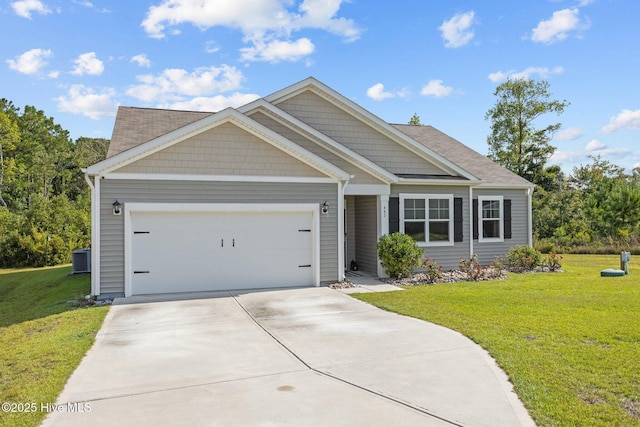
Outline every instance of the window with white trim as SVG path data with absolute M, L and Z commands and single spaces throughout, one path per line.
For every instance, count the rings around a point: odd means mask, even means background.
M 400 194 L 400 231 L 410 236 L 421 246 L 438 246 L 453 245 L 454 240 L 453 223 L 453 195 L 406 194 Z
M 479 241 L 491 242 L 492 241 L 501 242 L 504 240 L 503 229 L 503 196 L 478 196 L 478 203 L 479 235 Z

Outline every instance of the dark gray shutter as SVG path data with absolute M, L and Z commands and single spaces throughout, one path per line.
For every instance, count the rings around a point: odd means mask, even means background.
M 398 197 L 389 197 L 389 234 L 400 231 L 399 226 L 400 221 L 399 218 L 399 211 L 400 205 Z
M 453 215 L 454 221 L 454 242 L 462 242 L 464 238 L 463 231 L 463 198 L 454 198 L 454 211 Z
M 473 206 L 472 204 L 473 210 L 473 239 L 477 240 L 479 236 L 478 229 L 478 199 L 473 199 Z
M 504 216 L 504 239 L 512 239 L 512 227 L 511 204 L 511 200 L 506 198 L 503 202 Z

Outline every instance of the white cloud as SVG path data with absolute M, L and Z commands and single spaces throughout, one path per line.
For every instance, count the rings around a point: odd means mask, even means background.
M 104 65 L 102 61 L 98 59 L 95 52 L 90 52 L 79 55 L 78 57 L 74 62 L 75 66 L 71 73 L 71 74 L 80 76 L 85 75 L 100 75 L 104 70 Z
M 469 12 L 457 14 L 447 21 L 444 21 L 442 25 L 438 28 L 441 32 L 442 37 L 445 41 L 445 47 L 456 48 L 466 45 L 474 38 L 474 32 L 470 28 L 474 23 L 475 11 L 469 11 Z
M 186 101 L 186 97 L 200 97 L 214 95 L 239 89 L 244 76 L 237 68 L 226 65 L 206 67 L 198 68 L 192 72 L 182 69 L 166 69 L 158 75 L 138 75 L 137 80 L 141 83 L 131 87 L 127 90 L 127 94 L 142 101 L 160 103 Z
M 131 62 L 135 63 L 141 67 L 149 68 L 151 66 L 151 62 L 145 54 L 140 54 L 136 55 L 131 58 Z
M 579 138 L 584 135 L 580 128 L 569 128 L 561 130 L 554 135 L 553 139 L 563 141 L 571 141 Z
M 81 114 L 96 120 L 105 117 L 114 117 L 116 113 L 117 105 L 113 100 L 116 92 L 112 89 L 106 89 L 97 94 L 94 90 L 83 85 L 73 85 L 69 90 L 67 96 L 62 96 L 55 99 L 58 103 L 58 109 L 62 112 L 67 112 L 75 114 Z
M 12 8 L 17 15 L 29 19 L 31 19 L 32 12 L 36 12 L 42 15 L 51 13 L 51 10 L 43 3 L 39 0 L 19 0 L 11 3 Z
M 383 83 L 378 83 L 367 89 L 367 96 L 372 99 L 376 101 L 381 101 L 388 98 L 393 98 L 394 94 L 390 92 L 385 92 Z
M 183 24 L 191 24 L 203 30 L 216 26 L 222 26 L 241 30 L 244 42 L 253 46 L 242 51 L 245 59 L 274 61 L 285 60 L 296 60 L 313 52 L 312 43 L 307 39 L 300 39 L 295 42 L 290 41 L 291 33 L 304 29 L 320 29 L 340 36 L 347 41 L 356 41 L 360 36 L 362 31 L 353 20 L 337 16 L 343 0 L 304 0 L 299 4 L 290 0 L 220 0 L 213 2 L 186 0 L 162 0 L 160 4 L 150 7 L 141 25 L 150 37 L 159 38 L 165 37 L 169 27 L 173 27 Z M 277 53 L 280 48 L 283 53 L 283 58 L 277 58 Z
M 640 109 L 634 111 L 626 109 L 623 109 L 619 114 L 611 118 L 608 124 L 602 128 L 602 132 L 606 133 L 610 133 L 621 130 L 628 129 L 640 130 Z
M 579 17 L 580 12 L 578 8 L 571 9 L 567 8 L 554 12 L 551 18 L 547 20 L 540 21 L 535 29 L 533 29 L 531 39 L 532 41 L 547 44 L 551 44 L 566 39 L 569 32 L 586 29 L 591 25 L 588 21 L 582 22 Z
M 606 148 L 606 144 L 594 139 L 595 140 L 590 141 L 586 146 L 586 151 L 591 152 L 602 150 Z
M 184 101 L 175 102 L 167 104 L 160 104 L 159 107 L 173 109 L 195 111 L 199 111 L 216 112 L 228 107 L 236 108 L 260 98 L 257 94 L 245 94 L 236 92 L 229 96 L 218 95 L 211 97 L 197 97 Z
M 295 62 L 302 58 L 311 54 L 316 48 L 308 38 L 302 38 L 294 42 L 274 40 L 269 42 L 256 41 L 253 47 L 249 47 L 240 49 L 242 59 L 248 61 L 264 61 L 274 63 L 285 61 Z
M 454 92 L 452 87 L 444 86 L 442 80 L 430 80 L 428 84 L 423 87 L 421 91 L 421 95 L 437 97 L 437 98 L 447 96 Z
M 10 69 L 17 71 L 23 74 L 31 75 L 36 74 L 47 65 L 46 59 L 51 57 L 53 54 L 51 50 L 47 50 L 36 48 L 37 49 L 32 49 L 20 55 L 14 60 L 11 59 L 6 61 Z
M 580 161 L 586 158 L 586 153 L 583 151 L 568 151 L 556 150 L 550 158 L 551 163 L 557 163 L 570 162 L 572 163 Z
M 541 78 L 547 78 L 555 74 L 561 74 L 565 71 L 563 67 L 558 66 L 550 70 L 548 67 L 529 67 L 521 71 L 516 71 L 512 70 L 505 72 L 501 71 L 489 74 L 488 77 L 492 82 L 501 82 L 507 80 L 508 78 L 513 79 L 529 79 L 533 75 L 537 75 Z

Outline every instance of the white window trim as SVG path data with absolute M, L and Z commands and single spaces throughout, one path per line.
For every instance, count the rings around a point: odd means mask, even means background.
M 504 242 L 504 196 L 478 196 L 478 242 L 484 243 L 499 242 Z M 500 214 L 499 217 L 499 230 L 500 236 L 497 238 L 484 238 L 483 235 L 484 220 L 482 216 L 482 207 L 483 201 L 499 201 Z
M 404 199 L 421 199 L 425 200 L 425 239 L 428 235 L 428 224 L 429 220 L 428 215 L 429 199 L 449 199 L 449 241 L 431 242 L 417 242 L 419 247 L 454 246 L 454 205 L 453 207 L 454 198 L 453 194 L 406 194 L 399 194 L 400 202 L 399 210 L 400 226 L 400 231 L 404 233 Z

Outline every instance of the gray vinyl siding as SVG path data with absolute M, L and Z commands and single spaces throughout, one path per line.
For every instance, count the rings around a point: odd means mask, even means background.
M 448 195 L 452 194 L 454 198 L 462 198 L 463 202 L 463 241 L 459 242 L 454 242 L 454 246 L 432 246 L 423 248 L 426 257 L 430 257 L 436 263 L 443 266 L 445 270 L 457 269 L 460 259 L 464 258 L 468 259 L 470 255 L 470 218 L 469 191 L 468 187 L 456 186 L 449 187 L 421 185 L 391 185 L 391 197 L 399 197 L 400 193 L 411 194 L 437 194 Z M 453 219 L 453 211 L 451 213 Z
M 511 199 L 512 227 L 512 239 L 506 239 L 502 242 L 484 242 L 474 241 L 474 251 L 482 264 L 490 264 L 495 258 L 506 254 L 511 247 L 518 245 L 526 245 L 528 242 L 528 198 L 526 190 L 504 190 L 474 189 L 473 196 L 475 199 L 479 196 L 503 196 L 503 199 Z
M 307 91 L 285 100 L 277 105 L 281 109 L 370 160 L 393 173 L 438 174 L 447 174 L 433 164 L 406 149 L 368 124 L 310 91 Z
M 375 273 L 377 270 L 377 252 L 376 248 L 377 238 L 377 200 L 376 196 L 355 196 L 355 222 L 356 238 L 355 247 L 356 259 L 360 270 Z
M 112 215 L 112 204 L 116 199 L 125 205 L 130 202 L 147 203 L 314 203 L 320 204 L 327 200 L 330 206 L 328 215 L 320 215 L 320 280 L 324 282 L 338 280 L 338 239 L 337 184 L 259 183 L 183 181 L 127 180 L 116 180 L 102 179 L 101 184 L 100 223 L 100 267 L 101 293 L 124 293 L 124 215 L 116 216 Z
M 303 135 L 302 132 L 295 131 L 273 119 L 261 112 L 257 112 L 251 115 L 251 118 L 309 151 L 315 154 L 353 176 L 350 180 L 350 184 L 380 184 L 383 182 L 378 179 L 365 172 L 348 161 L 322 147 L 317 143 L 312 141 L 309 137 Z
M 123 173 L 192 174 L 283 176 L 325 177 L 325 175 L 272 145 L 231 123 L 226 123 L 194 136 L 121 168 L 116 172 Z

